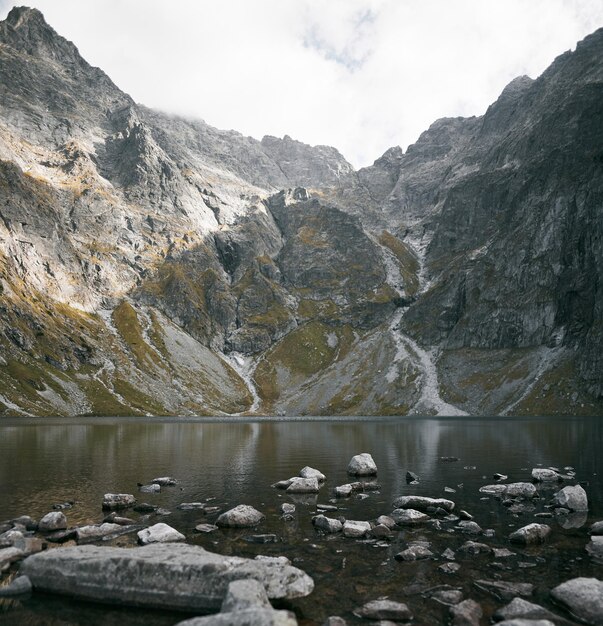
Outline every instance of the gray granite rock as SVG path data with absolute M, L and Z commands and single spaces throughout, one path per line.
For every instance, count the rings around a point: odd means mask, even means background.
M 116 510 L 128 508 L 132 506 L 136 503 L 135 497 L 131 494 L 120 494 L 106 493 L 103 499 L 102 508 L 106 510 Z
M 348 474 L 360 476 L 369 476 L 377 474 L 377 467 L 370 453 L 361 453 L 361 454 L 353 456 L 348 465 Z
M 530 545 L 542 543 L 547 539 L 551 532 L 551 527 L 545 524 L 532 523 L 517 530 L 510 534 L 509 538 L 511 542 L 526 545 Z
M 385 599 L 369 601 L 361 607 L 354 610 L 354 615 L 365 619 L 378 620 L 392 620 L 398 622 L 403 622 L 412 620 L 413 616 L 407 605 L 403 603 Z
M 145 545 L 155 543 L 168 543 L 185 541 L 186 537 L 184 535 L 165 523 L 157 523 L 149 527 L 139 531 L 137 534 L 139 543 Z
M 568 509 L 571 511 L 588 511 L 588 498 L 586 492 L 581 485 L 574 485 L 565 487 L 555 494 L 554 499 L 557 506 L 563 507 Z
M 483 613 L 481 606 L 472 599 L 468 599 L 450 607 L 451 626 L 480 626 L 481 620 Z
M 229 585 L 233 580 L 250 579 L 260 581 L 270 599 L 293 598 L 308 595 L 314 587 L 312 579 L 299 569 L 275 560 L 253 560 L 237 557 L 227 557 L 209 552 L 200 547 L 176 543 L 172 544 L 154 544 L 138 548 L 124 548 L 102 547 L 89 545 L 52 550 L 28 557 L 21 566 L 21 573 L 28 575 L 35 589 L 51 593 L 67 594 L 74 598 L 146 607 L 200 611 L 216 609 L 220 607 Z
M 261 521 L 265 519 L 265 516 L 254 508 L 248 505 L 239 505 L 221 514 L 216 521 L 216 525 L 223 527 L 230 527 L 237 528 L 252 527 L 258 525 Z
M 600 626 L 603 622 L 603 581 L 595 578 L 589 578 L 583 577 L 569 580 L 552 589 L 551 594 L 553 600 L 563 607 L 579 620 L 594 626 Z
M 8 584 L 4 586 L 0 586 L 0 598 L 7 598 L 21 595 L 29 593 L 32 591 L 32 586 L 31 582 L 27 576 L 22 575 L 17 577 Z
M 58 530 L 63 530 L 67 528 L 67 519 L 62 512 L 57 511 L 55 512 L 51 512 L 43 516 L 40 521 L 38 527 L 39 531 L 44 532 L 50 532 Z
M 455 505 L 453 501 L 441 498 L 435 498 L 416 496 L 402 496 L 397 498 L 393 501 L 393 505 L 395 508 L 406 509 L 415 509 L 424 512 L 428 512 L 440 508 L 450 513 L 454 509 Z

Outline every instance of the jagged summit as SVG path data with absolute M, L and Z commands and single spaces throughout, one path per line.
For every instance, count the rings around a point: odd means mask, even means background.
M 208 414 L 249 412 L 290 415 L 470 412 L 474 414 L 601 412 L 603 286 L 601 198 L 603 193 L 602 30 L 559 58 L 536 80 L 520 77 L 510 83 L 483 117 L 438 119 L 405 151 L 393 146 L 370 166 L 356 171 L 334 147 L 307 145 L 288 136 L 256 139 L 139 105 L 79 55 L 76 47 L 52 30 L 38 10 L 14 8 L 0 28 L 0 414 Z

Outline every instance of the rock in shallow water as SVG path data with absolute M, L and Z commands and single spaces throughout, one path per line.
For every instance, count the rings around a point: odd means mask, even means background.
M 137 533 L 139 542 L 144 545 L 155 543 L 167 543 L 185 541 L 185 536 L 170 526 L 164 523 L 158 523 L 154 525 L 142 530 Z
M 231 581 L 241 579 L 254 579 L 263 584 L 270 599 L 293 598 L 308 595 L 314 588 L 313 580 L 301 570 L 275 560 L 253 560 L 237 557 L 227 557 L 209 552 L 200 547 L 181 544 L 154 544 L 139 548 L 120 548 L 92 546 L 79 546 L 47 551 L 27 558 L 21 566 L 22 573 L 28 575 L 35 589 L 53 593 L 66 594 L 76 598 L 145 607 L 201 611 L 219 608 Z
M 342 522 L 337 519 L 327 517 L 321 514 L 316 516 L 312 519 L 313 525 L 317 528 L 325 532 L 332 533 L 336 533 L 342 531 L 343 527 Z
M 354 615 L 365 619 L 380 620 L 409 621 L 414 617 L 406 604 L 385 599 L 369 602 L 354 611 Z
M 479 626 L 483 612 L 480 605 L 472 599 L 467 599 L 450 608 L 451 626 Z
M 348 466 L 348 474 L 360 476 L 368 476 L 377 474 L 377 467 L 370 453 L 361 453 L 361 454 L 354 456 L 351 460 Z
M 9 584 L 0 588 L 0 598 L 12 597 L 29 593 L 32 591 L 32 585 L 30 579 L 26 576 L 23 575 L 16 578 Z
M 297 494 L 318 493 L 319 489 L 319 483 L 316 477 L 305 478 L 297 477 L 294 478 L 286 489 L 287 493 Z
M 440 508 L 449 513 L 454 509 L 455 503 L 449 500 L 441 498 L 435 498 L 416 496 L 401 496 L 394 500 L 393 505 L 395 508 L 406 509 L 415 509 L 423 512 L 433 510 Z
M 559 474 L 555 471 L 551 469 L 539 468 L 533 468 L 531 474 L 534 481 L 541 482 L 554 482 L 562 480 Z
M 248 505 L 239 505 L 221 514 L 216 521 L 216 525 L 223 527 L 243 528 L 256 526 L 266 517 L 254 508 Z
M 58 530 L 63 530 L 67 528 L 67 520 L 64 514 L 58 511 L 56 512 L 51 512 L 45 515 L 40 521 L 38 527 L 39 531 L 44 532 L 50 532 Z
M 563 507 L 568 509 L 571 511 L 588 511 L 588 499 L 585 490 L 579 485 L 565 487 L 555 494 L 554 499 L 557 506 Z
M 526 597 L 531 596 L 534 590 L 534 585 L 529 583 L 498 581 L 478 580 L 473 584 L 479 588 L 490 593 L 495 596 L 503 600 L 510 600 L 517 596 Z
M 544 524 L 533 523 L 519 529 L 511 534 L 509 538 L 511 542 L 526 545 L 530 545 L 542 543 L 545 541 L 551 532 L 551 527 Z
M 354 538 L 358 538 L 366 536 L 371 529 L 370 523 L 365 521 L 360 521 L 346 520 L 343 526 L 343 532 L 344 536 Z
M 495 612 L 494 617 L 496 621 L 521 619 L 532 620 L 550 620 L 554 623 L 560 626 L 569 626 L 570 622 L 560 617 L 555 615 L 550 611 L 536 604 L 530 602 L 521 598 L 515 598 L 508 604 Z
M 586 623 L 595 626 L 600 626 L 603 622 L 603 581 L 593 578 L 586 578 L 582 577 L 569 580 L 557 586 L 551 591 L 551 595 L 555 601 L 568 610 L 572 615 Z
M 417 525 L 428 521 L 430 517 L 424 513 L 414 509 L 397 508 L 389 516 L 399 525 Z
M 137 502 L 132 494 L 116 494 L 108 493 L 104 495 L 102 506 L 103 510 L 115 510 L 127 508 L 132 506 Z
M 326 481 L 326 477 L 323 473 L 316 469 L 308 466 L 299 471 L 299 476 L 303 478 L 316 478 L 317 482 L 322 482 Z

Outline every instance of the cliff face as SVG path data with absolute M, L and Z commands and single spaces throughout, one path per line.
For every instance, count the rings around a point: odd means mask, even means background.
M 603 32 L 598 31 L 556 61 L 539 79 L 515 79 L 481 118 L 438 120 L 406 152 L 392 147 L 370 167 L 356 171 L 333 147 L 305 145 L 288 137 L 257 140 L 195 120 L 169 116 L 134 103 L 105 74 L 82 59 L 75 46 L 55 33 L 37 10 L 15 8 L 0 27 L 0 410 L 7 414 L 207 414 L 225 413 L 338 414 L 601 412 L 603 395 L 601 251 Z

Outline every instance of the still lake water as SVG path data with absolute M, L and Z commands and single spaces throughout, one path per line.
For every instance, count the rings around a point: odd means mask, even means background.
M 603 518 L 603 418 L 434 418 L 411 418 L 262 421 L 163 419 L 20 419 L 0 421 L 0 520 L 28 514 L 38 519 L 59 502 L 76 500 L 74 508 L 65 511 L 70 526 L 102 521 L 101 501 L 105 492 L 123 492 L 173 511 L 168 517 L 151 516 L 148 522 L 165 521 L 187 535 L 187 541 L 221 553 L 245 556 L 284 554 L 313 577 L 316 585 L 313 595 L 286 606 L 295 611 L 301 624 L 320 624 L 327 616 L 338 614 L 353 622 L 352 609 L 381 595 L 406 602 L 415 614 L 415 624 L 446 624 L 447 609 L 429 597 L 430 590 L 440 585 L 452 585 L 483 604 L 485 624 L 494 610 L 505 603 L 474 587 L 474 579 L 532 582 L 537 586 L 532 600 L 549 606 L 548 589 L 576 575 L 603 577 L 603 566 L 592 562 L 585 551 L 589 524 Z M 494 538 L 471 538 L 454 529 L 455 523 L 444 523 L 440 531 L 424 526 L 402 531 L 388 546 L 317 533 L 310 522 L 317 503 L 329 503 L 334 486 L 351 481 L 345 471 L 352 455 L 370 451 L 378 466 L 381 490 L 364 499 L 353 498 L 336 501 L 341 511 L 326 515 L 367 521 L 391 512 L 393 497 L 410 494 L 450 498 L 473 515 L 482 528 L 495 529 Z M 494 472 L 508 474 L 509 482 L 530 480 L 531 468 L 538 466 L 574 467 L 590 498 L 590 512 L 581 527 L 564 529 L 553 519 L 534 519 L 534 513 L 542 512 L 554 490 L 542 487 L 534 512 L 514 515 L 495 499 L 478 492 L 480 486 L 491 483 Z M 182 615 L 105 607 L 36 594 L 27 601 L 0 601 L 0 624 L 99 625 L 175 624 Z M 223 510 L 242 503 L 253 505 L 267 516 L 257 530 L 219 530 L 210 534 L 194 533 L 195 524 L 214 521 L 217 515 L 204 516 L 197 511 L 179 511 L 179 503 L 210 500 Z M 510 547 L 519 557 L 496 563 L 492 556 L 460 558 L 461 570 L 453 576 L 437 570 L 446 547 L 457 548 L 468 539 L 484 541 L 494 547 Z M 327 474 L 327 482 L 317 497 L 290 497 L 270 485 L 295 475 L 307 464 Z M 542 547 L 515 549 L 506 539 L 512 530 L 536 520 L 554 527 L 550 540 Z M 438 560 L 402 563 L 392 558 L 411 540 L 428 539 Z M 157 494 L 138 494 L 137 484 L 165 474 L 176 477 L 180 483 Z M 277 534 L 279 542 L 257 546 L 243 539 L 253 532 Z M 298 505 L 294 521 L 282 521 L 279 506 L 289 500 Z M 406 485 L 406 470 L 419 474 L 419 485 Z M 130 545 L 134 539 L 123 536 L 114 545 Z M 455 463 L 440 460 L 447 455 L 460 458 Z M 446 494 L 444 486 L 457 490 Z

